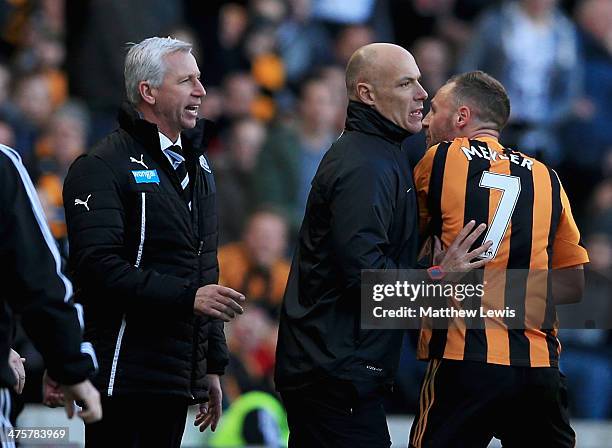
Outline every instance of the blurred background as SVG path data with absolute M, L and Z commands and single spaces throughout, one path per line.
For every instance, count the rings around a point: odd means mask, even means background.
M 347 102 L 343 67 L 354 50 L 373 41 L 395 42 L 413 52 L 422 73 L 422 83 L 431 97 L 452 73 L 481 68 L 504 82 L 512 101 L 511 120 L 502 138 L 503 143 L 535 156 L 556 168 L 566 189 L 591 259 L 591 269 L 609 279 L 612 271 L 612 146 L 609 129 L 612 120 L 612 0 L 235 0 L 0 0 L 0 141 L 20 152 L 36 185 L 54 235 L 64 255 L 68 253 L 61 192 L 64 177 L 73 159 L 116 126 L 115 115 L 124 95 L 123 64 L 127 44 L 154 35 L 171 36 L 193 43 L 207 95 L 199 112 L 219 125 L 209 149 L 219 194 L 221 283 L 245 293 L 249 302 L 244 315 L 225 327 L 232 360 L 223 381 L 226 412 L 246 397 L 251 404 L 235 425 L 249 443 L 269 445 L 282 438 L 283 428 L 265 424 L 265 415 L 275 413 L 264 405 L 262 397 L 275 397 L 272 379 L 278 314 L 288 273 L 291 252 L 304 211 L 311 180 L 324 153 L 343 130 Z M 612 418 L 612 339 L 609 330 L 562 331 L 562 368 L 569 378 L 571 415 L 577 421 L 606 422 Z M 390 415 L 413 415 L 425 364 L 414 359 L 414 334 L 406 336 L 396 387 L 386 406 Z M 16 399 L 27 406 L 23 414 L 31 424 L 41 402 L 40 379 L 43 367 L 41 358 L 21 331 L 14 347 L 26 359 L 27 380 L 24 394 Z M 426 149 L 422 133 L 406 140 L 415 165 Z M 607 426 L 586 424 L 578 435 L 587 435 Z M 222 441 L 194 439 L 190 443 L 222 446 Z

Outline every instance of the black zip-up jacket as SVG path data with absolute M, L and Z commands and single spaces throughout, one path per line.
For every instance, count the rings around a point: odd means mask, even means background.
M 417 249 L 417 204 L 408 156 L 400 144 L 409 134 L 366 105 L 350 101 L 344 133 L 331 147 L 323 159 L 313 180 L 282 307 L 277 349 L 275 378 L 277 390 L 285 391 L 332 379 L 347 380 L 356 385 L 357 392 L 392 383 L 399 360 L 402 332 L 390 330 L 360 330 L 360 278 L 362 269 L 405 269 L 414 267 Z
M 194 315 L 193 308 L 197 287 L 218 283 L 217 242 L 218 236 L 214 178 L 206 157 L 202 151 L 207 123 L 199 121 L 195 129 L 180 134 L 192 186 L 192 212 L 181 196 L 181 187 L 177 174 L 160 148 L 157 126 L 140 118 L 136 110 L 125 104 L 119 112 L 119 128 L 101 141 L 87 154 L 77 159 L 70 169 L 64 184 L 64 201 L 70 249 L 69 264 L 76 288 L 76 300 L 84 305 L 86 312 L 86 335 L 93 343 L 98 355 L 100 372 L 93 382 L 105 396 L 140 393 L 185 396 L 196 402 L 208 400 L 206 373 L 222 374 L 228 359 L 222 321 Z
M 35 189 L 17 152 L 0 144 L 0 283 L 3 287 L 0 296 L 0 373 L 0 388 L 11 386 L 17 382 L 8 362 L 9 350 L 13 332 L 13 313 L 20 313 L 24 328 L 36 347 L 42 354 L 50 377 L 63 384 L 76 384 L 95 374 L 96 358 L 91 344 L 82 341 L 82 330 L 80 326 L 80 307 L 76 307 L 71 300 L 73 288 L 71 283 L 61 272 L 61 260 L 56 244 L 48 227 Z

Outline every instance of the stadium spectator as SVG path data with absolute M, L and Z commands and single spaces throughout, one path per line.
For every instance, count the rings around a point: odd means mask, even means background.
M 75 411 L 75 400 L 82 400 L 85 408 L 78 413 L 85 422 L 94 422 L 101 419 L 100 396 L 88 379 L 94 374 L 97 367 L 95 354 L 90 344 L 82 342 L 82 329 L 79 323 L 82 318 L 81 310 L 71 302 L 72 286 L 69 280 L 61 273 L 60 258 L 46 223 L 33 185 L 16 151 L 3 145 L 0 148 L 0 233 L 2 237 L 0 244 L 0 254 L 3 260 L 2 282 L 6 285 L 12 284 L 13 288 L 4 292 L 1 297 L 0 328 L 0 359 L 5 360 L 0 366 L 0 398 L 2 414 L 0 421 L 0 444 L 6 448 L 15 447 L 14 440 L 5 438 L 12 427 L 10 422 L 11 402 L 8 388 L 14 388 L 17 393 L 22 393 L 25 381 L 24 360 L 11 348 L 16 313 L 22 316 L 22 323 L 36 347 L 43 355 L 50 376 L 60 384 L 64 395 L 67 414 L 72 417 Z
M 298 116 L 295 123 L 287 125 L 280 125 L 270 131 L 257 161 L 255 184 L 258 204 L 272 204 L 281 208 L 289 216 L 292 232 L 296 232 L 303 216 L 310 187 L 310 183 L 322 158 L 332 142 L 337 138 L 334 127 L 334 116 L 336 109 L 329 86 L 322 78 L 309 78 L 302 83 L 298 108 Z
M 205 2 L 200 2 L 196 0 L 183 0 L 183 23 L 193 30 L 201 51 L 201 56 L 198 60 L 201 65 L 207 67 L 205 81 L 207 88 L 220 86 L 224 76 L 228 73 L 248 70 L 249 66 L 243 52 L 244 35 L 249 25 L 250 17 L 246 5 L 241 0 L 233 1 L 217 0 Z
M 65 177 L 72 162 L 86 150 L 89 121 L 87 111 L 82 104 L 74 101 L 65 104 L 52 114 L 47 127 L 37 143 L 35 152 L 36 156 L 29 169 L 41 198 L 47 219 L 53 235 L 59 245 L 62 256 L 67 258 L 67 238 L 62 197 L 62 187 Z
M 258 88 L 258 94 L 252 104 L 252 112 L 255 117 L 264 121 L 269 121 L 273 119 L 277 112 L 276 108 L 275 95 L 285 87 L 285 69 L 283 61 L 278 54 L 278 44 L 276 32 L 278 24 L 272 20 L 277 21 L 276 17 L 272 19 L 261 18 L 263 24 L 253 28 L 246 37 L 244 47 L 245 54 L 250 62 L 251 69 L 250 73 Z M 284 5 L 284 3 L 274 0 L 266 2 L 259 2 L 263 4 L 267 3 Z
M 216 87 L 207 88 L 206 101 L 203 102 L 199 110 L 199 118 L 206 118 L 214 122 L 220 120 L 223 114 L 224 100 L 223 94 L 220 88 Z
M 558 370 L 560 343 L 556 337 L 555 310 L 550 294 L 560 303 L 580 300 L 584 285 L 583 265 L 589 261 L 586 250 L 580 245 L 580 234 L 573 219 L 569 202 L 556 173 L 545 165 L 514 150 L 506 148 L 497 140 L 510 115 L 510 101 L 504 87 L 488 74 L 478 71 L 454 76 L 435 94 L 430 111 L 423 121 L 429 149 L 415 169 L 415 184 L 418 195 L 421 226 L 446 247 L 467 220 L 482 220 L 489 223 L 489 230 L 484 237 L 494 243 L 484 256 L 491 261 L 484 269 L 484 294 L 476 300 L 476 309 L 499 310 L 506 306 L 514 312 L 502 318 L 479 317 L 474 320 L 450 318 L 445 329 L 421 329 L 417 357 L 429 362 L 422 386 L 419 410 L 411 428 L 410 447 L 487 446 L 494 436 L 505 446 L 543 446 L 572 448 L 575 444 L 575 435 L 570 425 L 567 406 L 565 380 Z M 568 283 L 562 290 L 554 277 L 551 294 L 545 280 L 539 288 L 538 273 L 552 268 L 561 270 Z M 503 206 L 501 200 L 513 197 L 513 208 Z M 517 427 L 526 429 L 517 433 Z
M 336 109 L 334 121 L 335 135 L 341 135 L 346 119 L 346 112 L 348 104 L 348 99 L 345 86 L 345 70 L 339 66 L 335 65 L 323 66 L 319 71 L 319 75 L 329 86 L 334 104 Z
M 46 78 L 40 74 L 34 73 L 23 77 L 18 80 L 13 97 L 13 101 L 17 108 L 21 116 L 19 123 L 15 125 L 16 141 L 16 148 L 27 163 L 29 164 L 37 141 L 48 124 L 53 109 L 49 87 Z
M 507 89 L 513 105 L 509 122 L 504 131 L 504 142 L 509 147 L 519 147 L 525 153 L 542 158 L 554 166 L 561 162 L 562 154 L 557 135 L 560 126 L 568 117 L 582 87 L 581 64 L 578 56 L 575 25 L 558 9 L 557 0 L 520 0 L 507 2 L 484 13 L 459 63 L 459 72 L 481 69 L 500 80 Z
M 238 319 L 228 325 L 227 330 L 228 345 L 230 357 L 226 375 L 223 379 L 224 388 L 227 392 L 228 401 L 233 404 L 243 393 L 254 390 L 274 393 L 273 380 L 274 361 L 278 326 L 276 321 L 270 318 L 269 313 L 257 303 L 253 304 L 249 303 L 245 310 L 244 319 Z
M 419 64 L 421 71 L 423 84 L 426 90 L 434 92 L 438 90 L 447 80 L 449 76 L 451 68 L 451 52 L 449 47 L 444 40 L 436 37 L 423 37 L 414 42 L 413 49 L 414 55 Z M 430 100 L 426 102 L 429 104 Z
M 224 244 L 237 241 L 241 238 L 246 221 L 254 206 L 255 196 L 253 189 L 256 161 L 266 136 L 266 128 L 259 122 L 251 118 L 243 118 L 233 123 L 226 140 L 226 144 L 223 151 L 214 161 L 217 177 L 216 182 L 217 186 L 220 239 L 220 244 Z
M 346 70 L 346 84 L 349 101 L 345 131 L 326 154 L 313 181 L 282 306 L 276 358 L 275 382 L 287 410 L 291 446 L 388 447 L 391 443 L 382 402 L 384 392 L 395 377 L 403 334 L 389 330 L 360 330 L 360 283 L 362 269 L 398 269 L 415 267 L 418 238 L 416 200 L 408 158 L 401 148 L 401 143 L 408 135 L 421 131 L 422 106 L 427 94 L 419 83 L 420 73 L 412 55 L 403 48 L 390 44 L 372 44 L 361 48 L 351 57 Z M 470 223 L 459 238 L 449 249 L 442 263 L 447 270 L 482 266 L 483 262 L 470 264 L 470 260 L 488 248 L 485 244 L 469 255 L 466 250 L 485 227 L 481 226 L 468 237 L 475 223 Z
M 285 71 L 284 62 L 277 53 L 277 49 L 278 45 L 274 29 L 265 27 L 254 31 L 248 36 L 246 45 L 251 61 L 251 73 L 254 79 L 263 90 L 269 92 L 273 92 L 281 90 L 285 84 Z
M 319 23 L 312 19 L 312 0 L 289 0 L 289 15 L 279 27 L 277 31 L 279 50 L 284 62 L 288 82 L 295 85 L 305 77 L 313 67 L 318 67 L 330 62 L 332 58 L 330 52 L 331 42 L 327 30 Z
M 223 84 L 223 114 L 217 125 L 220 133 L 222 133 L 228 129 L 234 121 L 253 116 L 253 106 L 258 95 L 258 88 L 252 76 L 247 72 L 236 72 L 228 74 L 224 79 Z
M 50 116 L 49 123 L 42 136 L 38 141 L 36 147 L 36 167 L 31 168 L 37 180 L 42 173 L 52 172 L 57 174 L 62 182 L 72 162 L 85 151 L 89 126 L 89 116 L 83 104 L 74 100 L 64 104 Z
M 99 142 L 91 151 L 74 162 L 65 180 L 63 196 L 70 244 L 70 267 L 79 291 L 78 298 L 87 310 L 86 330 L 91 336 L 99 356 L 101 370 L 94 383 L 103 394 L 104 421 L 86 426 L 85 435 L 87 447 L 106 447 L 115 445 L 119 433 L 127 446 L 179 447 L 183 433 L 188 404 L 200 404 L 195 423 L 202 431 L 210 425 L 214 431 L 220 417 L 222 393 L 219 381 L 227 363 L 227 349 L 223 332 L 223 323 L 242 313 L 243 295 L 229 288 L 218 286 L 217 239 L 217 220 L 213 174 L 205 154 L 206 122 L 197 119 L 198 109 L 206 93 L 200 81 L 200 73 L 190 44 L 170 38 L 152 37 L 132 46 L 125 59 L 125 86 L 129 102 L 119 112 L 120 128 Z M 134 414 L 137 407 L 148 411 Z
M 67 99 L 68 91 L 67 76 L 62 69 L 65 57 L 65 48 L 60 38 L 40 26 L 33 27 L 31 33 L 30 44 L 22 49 L 16 57 L 15 67 L 16 73 L 38 73 L 46 80 L 48 88 L 50 94 L 51 104 L 54 109 L 61 105 Z
M 612 120 L 612 34 L 610 26 L 612 22 L 612 2 L 605 0 L 587 0 L 579 4 L 576 11 L 577 24 L 579 25 L 579 44 L 583 59 L 584 91 L 574 106 L 570 125 L 562 127 L 565 163 L 562 167 L 561 173 L 567 181 L 568 194 L 576 205 L 586 204 L 593 191 L 594 187 L 603 177 L 602 161 L 610 145 L 608 125 Z M 580 208 L 578 213 L 581 217 L 586 211 Z M 583 180 L 590 179 L 589 183 Z
M 259 208 L 247 219 L 242 241 L 222 246 L 219 251 L 220 284 L 244 292 L 249 298 L 249 303 L 256 303 L 268 312 L 272 318 L 277 319 L 289 271 L 289 264 L 284 257 L 287 247 L 288 231 L 286 218 L 279 212 L 271 208 Z

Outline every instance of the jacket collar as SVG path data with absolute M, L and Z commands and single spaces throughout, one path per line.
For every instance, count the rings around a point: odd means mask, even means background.
M 161 153 L 158 129 L 156 125 L 143 119 L 135 108 L 125 101 L 121 107 L 118 114 L 118 120 L 120 127 L 126 131 L 146 148 L 150 148 L 155 155 Z M 194 155 L 199 155 L 204 153 L 209 140 L 214 132 L 215 125 L 212 121 L 205 119 L 199 119 L 193 129 L 185 130 L 181 134 L 182 147 L 190 152 Z
M 373 108 L 357 101 L 349 100 L 345 129 L 349 131 L 358 131 L 378 136 L 397 144 L 401 144 L 403 140 L 412 134 L 408 131 L 398 126 L 386 118 Z

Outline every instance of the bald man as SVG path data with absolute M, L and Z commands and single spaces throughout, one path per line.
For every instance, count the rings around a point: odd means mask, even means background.
M 402 338 L 402 332 L 387 330 L 360 330 L 360 286 L 362 269 L 415 269 L 418 240 L 416 200 L 408 156 L 400 145 L 406 137 L 421 130 L 423 102 L 428 95 L 419 83 L 420 73 L 413 56 L 400 46 L 376 43 L 359 48 L 349 61 L 345 75 L 349 101 L 345 131 L 326 153 L 313 180 L 282 307 L 277 349 L 275 380 L 287 411 L 291 447 L 387 447 L 391 444 L 382 402 L 384 392 L 391 385 L 397 368 Z M 444 270 L 468 270 L 470 266 L 466 247 L 452 244 L 441 264 Z M 463 241 L 468 248 L 484 228 L 479 227 Z M 471 223 L 465 230 L 463 238 L 474 228 Z

